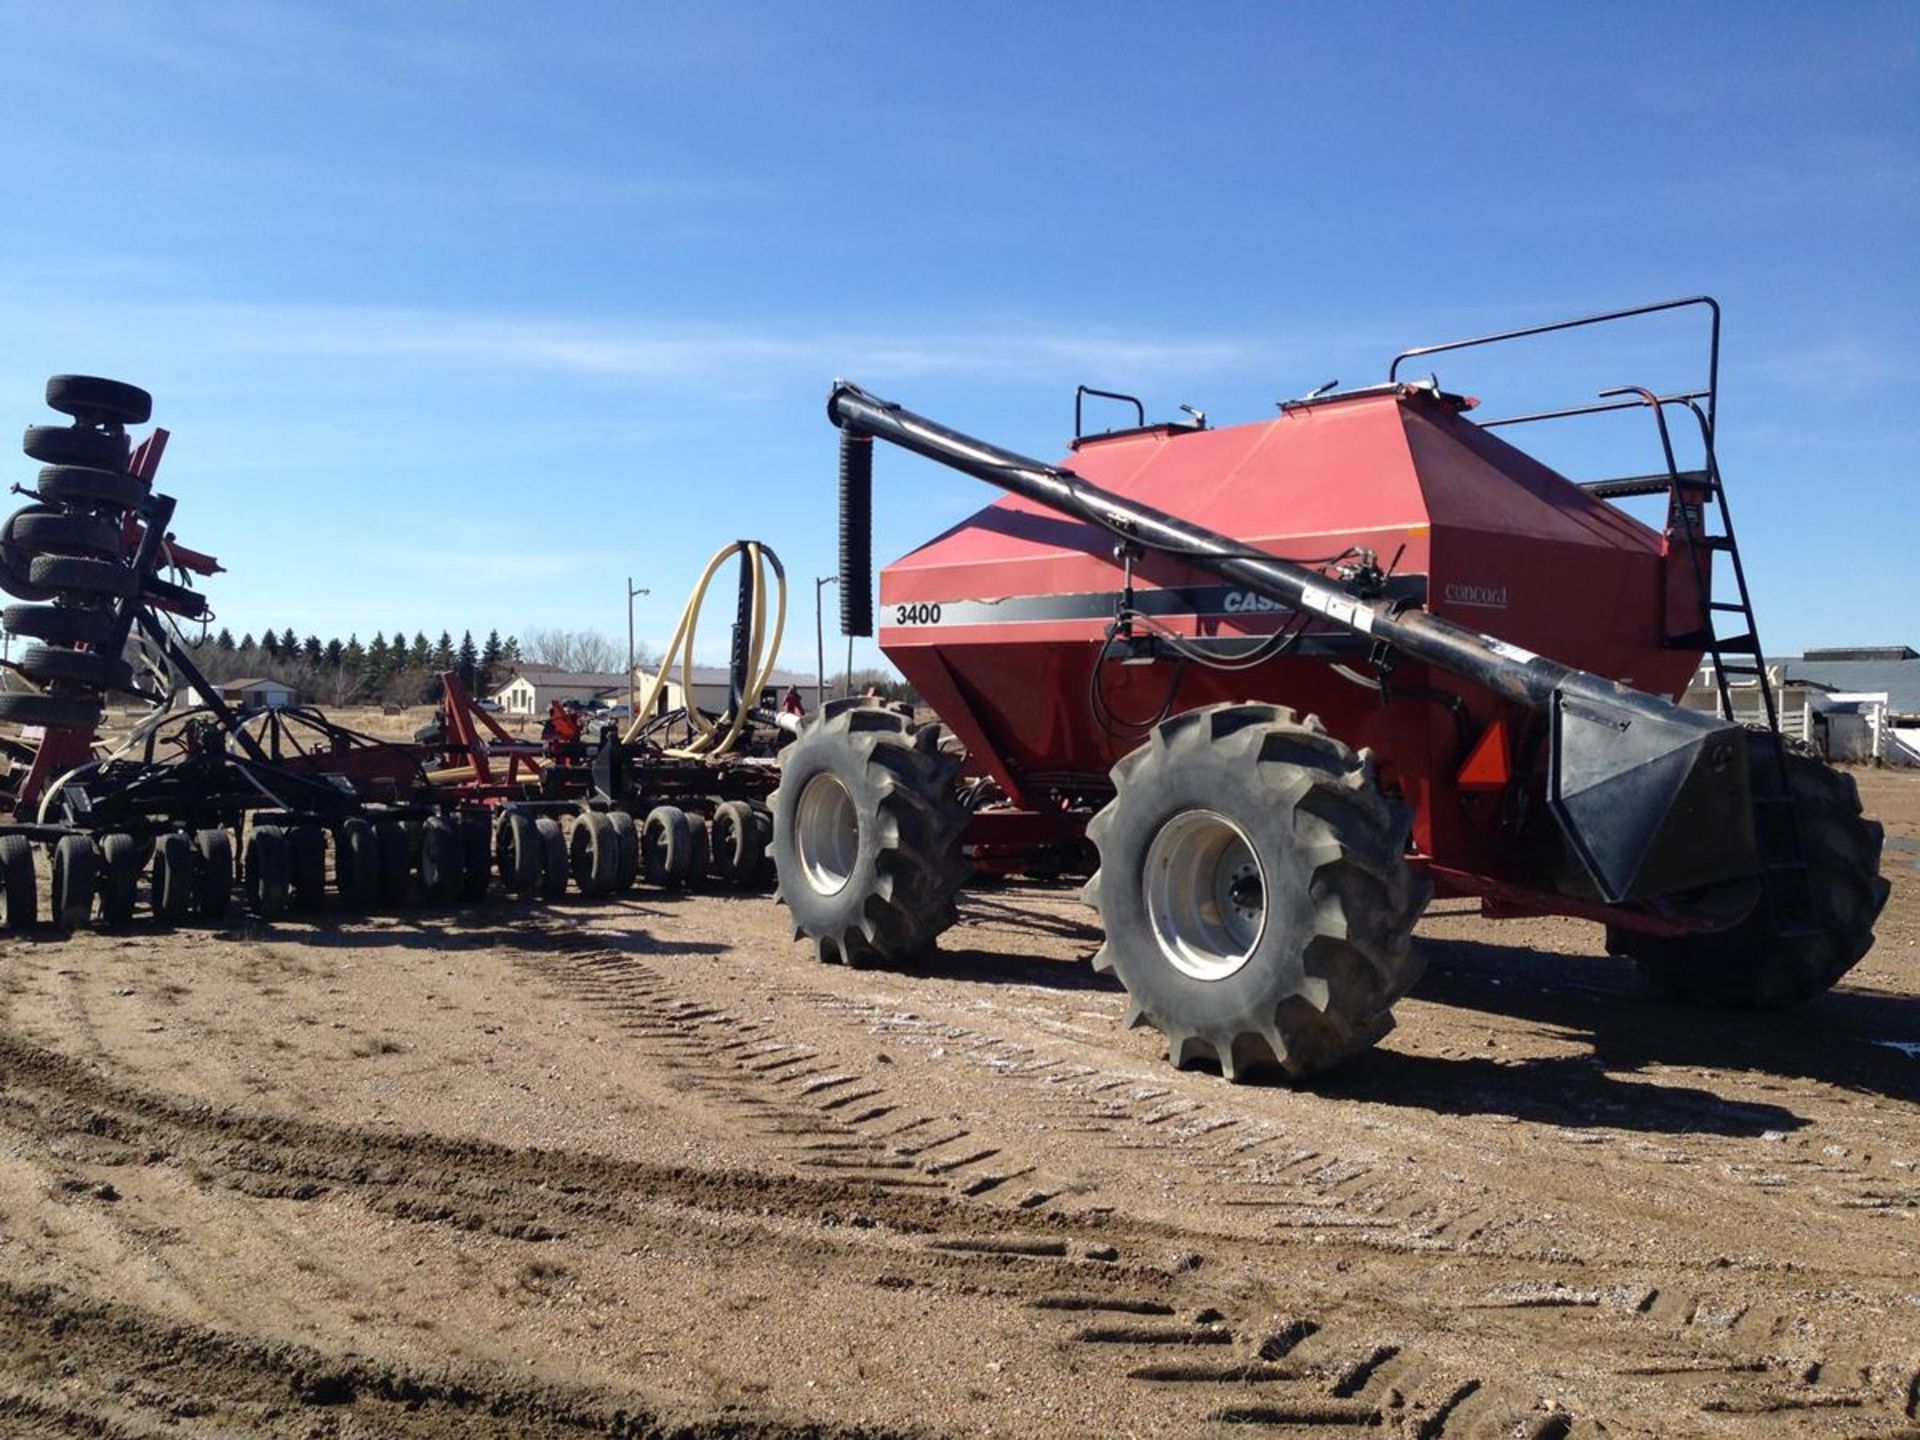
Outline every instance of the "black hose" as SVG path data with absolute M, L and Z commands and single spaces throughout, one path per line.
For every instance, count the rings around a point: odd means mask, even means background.
M 844 427 L 840 432 L 839 498 L 839 579 L 841 626 L 843 635 L 869 637 L 873 632 L 872 562 L 871 557 L 873 438 Z

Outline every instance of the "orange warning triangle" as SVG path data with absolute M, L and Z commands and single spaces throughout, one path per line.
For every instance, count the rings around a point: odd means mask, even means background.
M 1504 790 L 1511 777 L 1505 720 L 1495 720 L 1483 732 L 1458 773 L 1457 783 L 1460 790 L 1475 792 Z

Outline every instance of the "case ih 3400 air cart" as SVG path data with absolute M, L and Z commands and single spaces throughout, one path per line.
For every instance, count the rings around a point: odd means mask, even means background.
M 1095 964 L 1128 990 L 1130 1022 L 1163 1030 L 1173 1063 L 1215 1062 L 1232 1079 L 1266 1069 L 1307 1076 L 1372 1045 L 1422 968 L 1409 936 L 1431 894 L 1479 897 L 1488 914 L 1569 914 L 1604 922 L 1609 950 L 1635 959 L 1659 988 L 1707 1004 L 1776 1008 L 1820 995 L 1866 952 L 1889 885 L 1877 873 L 1882 829 L 1862 817 L 1852 779 L 1788 748 L 1779 733 L 1714 452 L 1719 307 L 1703 296 L 1411 351 L 1395 359 L 1386 384 L 1284 404 L 1276 419 L 1215 430 L 1194 419 L 1076 437 L 1071 466 L 1049 465 L 965 436 L 841 382 L 827 406 L 840 431 L 843 628 L 870 635 L 869 534 L 872 440 L 881 438 L 1012 492 L 881 573 L 882 647 L 945 723 L 923 726 L 872 702 L 836 701 L 787 753 L 773 815 L 781 898 L 825 959 L 904 958 L 949 926 L 967 863 L 1099 852 L 1087 893 L 1106 930 Z M 1399 373 L 1415 356 L 1698 305 L 1712 325 L 1706 386 L 1684 394 L 1616 390 L 1579 409 L 1475 423 L 1470 401 Z M 1498 426 L 1642 406 L 1667 460 L 1658 473 L 1575 484 L 1502 439 Z M 1732 683 L 1751 681 L 1770 723 L 1750 728 L 1675 704 L 1708 656 L 1729 715 Z M 1641 524 L 1613 501 L 1665 494 L 1664 528 Z M 1702 460 L 1681 468 L 1673 429 Z

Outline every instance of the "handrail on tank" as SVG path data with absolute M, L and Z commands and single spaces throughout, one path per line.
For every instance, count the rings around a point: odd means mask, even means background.
M 1706 306 L 1711 313 L 1707 387 L 1694 398 L 1705 398 L 1707 427 L 1712 432 L 1716 415 L 1721 322 L 1721 309 L 1716 299 L 1706 295 L 1695 295 L 1475 337 L 1408 349 L 1395 356 L 1389 367 L 1388 383 L 1397 383 L 1400 364 L 1410 359 L 1589 326 L 1694 306 Z

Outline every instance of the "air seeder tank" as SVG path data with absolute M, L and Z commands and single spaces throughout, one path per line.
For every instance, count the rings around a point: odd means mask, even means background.
M 1771 1006 L 1818 995 L 1863 954 L 1886 890 L 1877 873 L 1880 828 L 1861 818 L 1851 781 L 1759 732 L 1676 703 L 1709 656 L 1722 690 L 1744 670 L 1768 693 L 1712 442 L 1712 388 L 1676 396 L 1621 391 L 1594 408 L 1646 407 L 1668 457 L 1665 472 L 1578 485 L 1531 457 L 1435 381 L 1401 382 L 1293 402 L 1262 422 L 1209 430 L 1198 420 L 1078 436 L 1058 466 L 999 450 L 842 382 L 828 406 L 842 433 L 843 622 L 862 634 L 864 530 L 873 438 L 901 444 L 1011 492 L 883 570 L 878 586 L 881 646 L 944 723 L 938 732 L 871 706 L 833 707 L 790 753 L 773 811 L 782 896 L 827 958 L 903 957 L 945 927 L 965 864 L 1070 867 L 1076 841 L 1092 840 L 1100 867 L 1087 888 L 1108 932 L 1095 964 L 1116 972 L 1132 998 L 1130 1018 L 1165 1031 L 1173 1061 L 1305 1075 L 1348 1057 L 1387 1030 L 1392 1002 L 1420 972 L 1409 934 L 1430 892 L 1479 896 L 1489 912 L 1585 914 L 1668 989 L 1713 1002 Z M 1718 309 L 1702 298 L 1529 329 L 1527 335 L 1692 305 L 1710 307 L 1716 372 Z M 1682 471 L 1667 426 L 1674 413 L 1699 434 L 1705 464 Z M 1654 529 L 1613 501 L 1665 493 L 1666 524 Z M 1725 556 L 1734 584 L 1715 595 L 1716 557 Z

